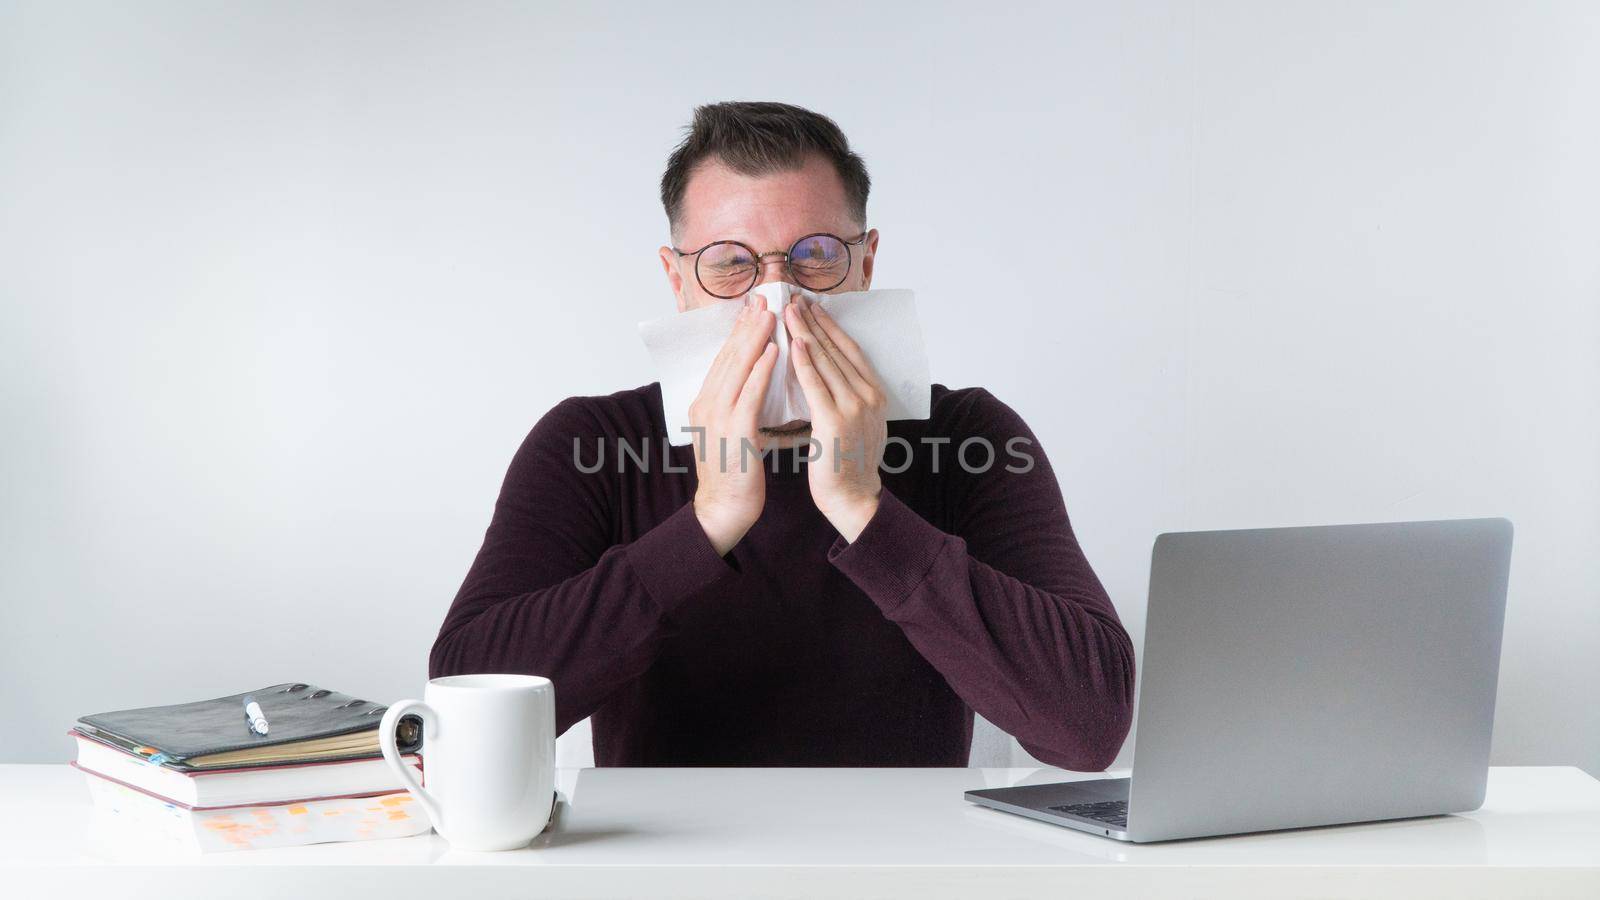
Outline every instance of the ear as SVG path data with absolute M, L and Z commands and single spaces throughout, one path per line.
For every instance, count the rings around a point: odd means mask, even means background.
M 870 289 L 875 263 L 875 255 L 879 239 L 879 232 L 874 228 L 868 232 L 867 238 L 863 245 L 862 258 L 862 272 L 863 290 Z
M 675 297 L 678 312 L 685 312 L 688 308 L 688 303 L 684 293 L 684 286 L 682 274 L 677 263 L 678 259 L 676 252 L 670 246 L 662 246 L 659 250 L 659 255 L 671 289 Z

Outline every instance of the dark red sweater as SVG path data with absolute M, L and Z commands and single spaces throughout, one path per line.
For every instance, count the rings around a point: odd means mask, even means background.
M 914 458 L 903 473 L 884 472 L 880 509 L 852 545 L 845 542 L 815 507 L 795 451 L 777 451 L 762 516 L 727 557 L 718 557 L 692 511 L 696 483 L 691 446 L 665 448 L 657 384 L 608 396 L 568 398 L 539 420 L 511 462 L 485 540 L 438 634 L 430 659 L 430 677 L 473 672 L 530 673 L 554 680 L 560 731 L 592 715 L 595 761 L 606 766 L 966 766 L 975 709 L 1048 764 L 1099 771 L 1113 760 L 1130 726 L 1135 676 L 1132 643 L 1073 535 L 1055 476 L 1037 443 L 1010 445 L 1033 459 L 1032 471 L 1006 449 L 1008 440 L 1034 437 L 1018 415 L 984 390 L 933 387 L 931 419 L 889 423 L 889 434 L 907 440 Z M 986 437 L 997 452 L 986 472 L 981 444 L 968 447 L 966 468 L 955 459 L 962 441 Z M 885 450 L 890 468 L 905 465 L 905 445 Z M 617 451 L 619 439 L 646 458 L 643 465 Z M 603 445 L 605 466 L 591 475 L 579 470 L 596 464 Z

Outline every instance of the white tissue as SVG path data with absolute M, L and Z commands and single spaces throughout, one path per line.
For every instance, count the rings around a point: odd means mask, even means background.
M 751 292 L 760 295 L 777 318 L 773 338 L 779 353 L 757 425 L 770 428 L 798 420 L 810 421 L 811 414 L 791 362 L 789 338 L 782 311 L 797 294 L 816 301 L 860 347 L 877 374 L 887 396 L 887 420 L 929 418 L 931 377 L 912 290 L 881 290 L 836 294 L 817 294 L 792 284 L 776 282 L 759 285 Z M 693 442 L 693 433 L 688 431 L 688 409 L 699 393 L 711 365 L 734 326 L 742 302 L 733 300 L 639 324 L 639 330 L 658 374 L 669 441 L 679 445 Z

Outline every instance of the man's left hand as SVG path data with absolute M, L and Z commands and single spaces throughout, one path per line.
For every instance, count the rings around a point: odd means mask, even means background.
M 859 347 L 818 304 L 800 297 L 785 310 L 796 374 L 812 414 L 812 436 L 820 446 L 808 463 L 809 490 L 817 507 L 847 541 L 853 542 L 876 512 L 882 487 L 879 469 L 887 436 L 886 395 L 877 376 Z

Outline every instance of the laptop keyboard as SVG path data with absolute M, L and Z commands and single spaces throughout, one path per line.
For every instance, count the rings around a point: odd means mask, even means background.
M 1073 804 L 1049 807 L 1050 810 L 1077 816 L 1114 826 L 1120 829 L 1126 827 L 1128 804 L 1126 800 L 1111 800 L 1105 801 Z

